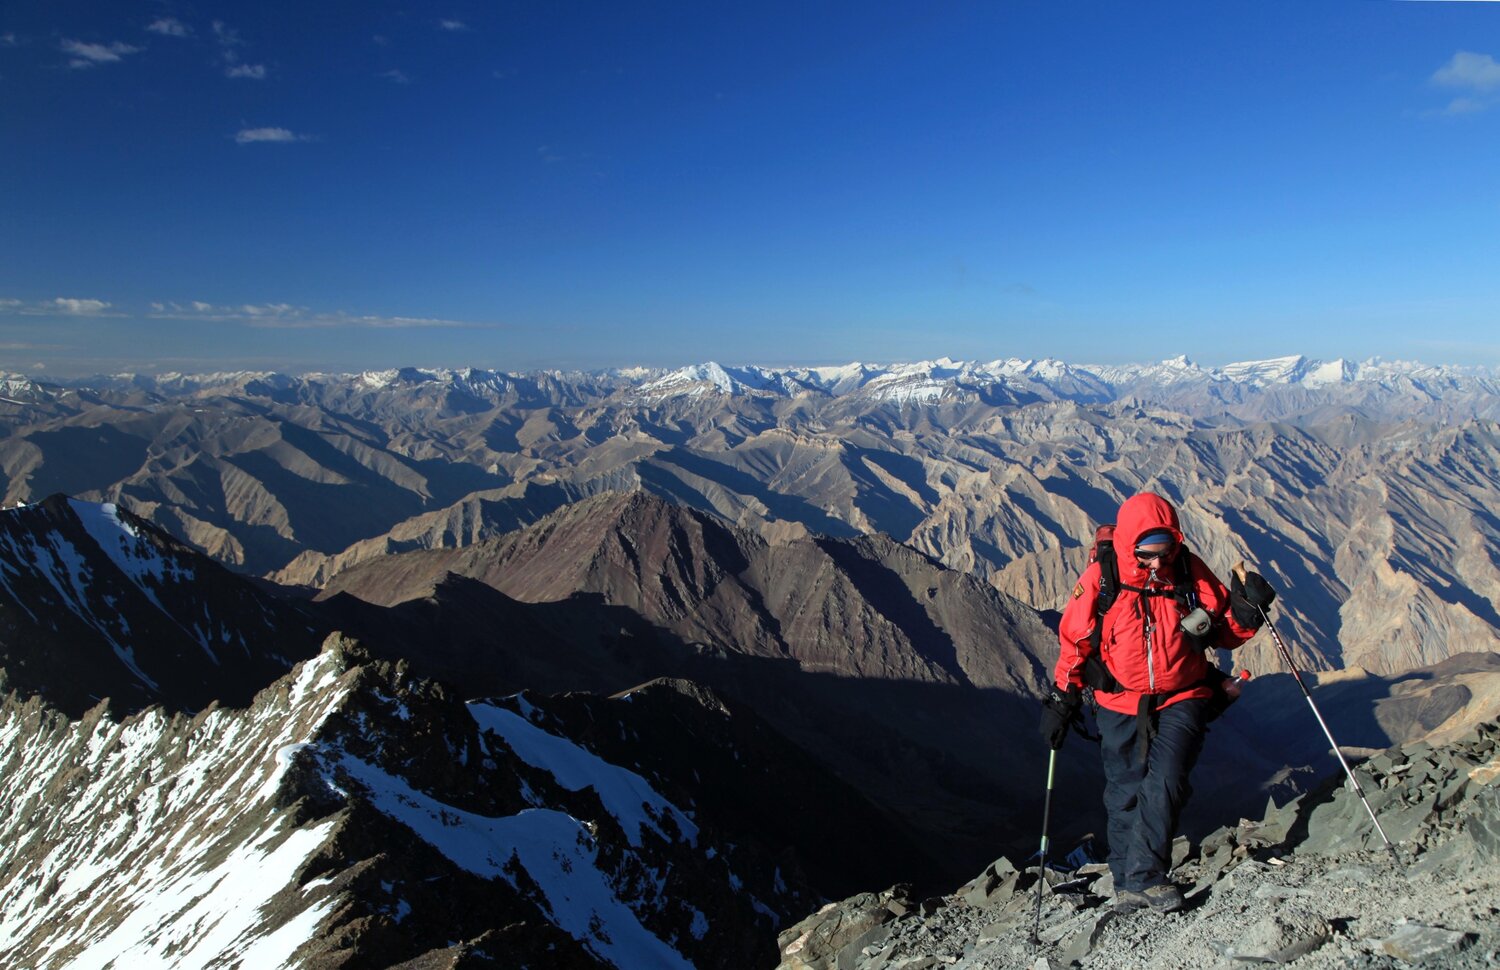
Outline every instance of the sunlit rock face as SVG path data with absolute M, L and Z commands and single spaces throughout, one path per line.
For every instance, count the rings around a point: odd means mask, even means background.
M 1500 615 L 1500 569 L 1487 551 L 1496 541 L 1500 384 L 1483 370 L 1380 361 L 1321 361 L 1295 356 L 1208 369 L 1183 358 L 1148 365 L 1094 366 L 1052 360 L 930 361 L 889 365 L 765 368 L 707 362 L 675 371 L 635 370 L 580 374 L 401 369 L 355 375 L 214 374 L 103 379 L 70 387 L 20 381 L 0 406 L 0 466 L 6 502 L 36 502 L 56 491 L 129 509 L 224 563 L 287 583 L 320 587 L 352 564 L 394 552 L 465 545 L 514 531 L 568 504 L 608 491 L 646 491 L 756 531 L 766 540 L 884 533 L 1041 610 L 1056 610 L 1070 593 L 1094 527 L 1139 489 L 1156 489 L 1180 504 L 1191 541 L 1219 573 L 1249 558 L 1285 593 L 1279 609 L 1299 659 L 1314 668 L 1398 673 L 1466 650 L 1495 649 Z M 1252 670 L 1270 669 L 1276 660 L 1262 643 L 1245 653 Z

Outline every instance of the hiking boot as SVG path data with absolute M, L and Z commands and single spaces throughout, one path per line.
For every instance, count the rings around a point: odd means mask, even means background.
M 1148 888 L 1142 891 L 1130 890 L 1117 890 L 1111 905 L 1112 910 L 1118 914 L 1125 914 L 1148 908 L 1158 912 L 1169 913 L 1179 911 L 1184 905 L 1183 896 L 1176 886 L 1170 883 L 1166 883 Z

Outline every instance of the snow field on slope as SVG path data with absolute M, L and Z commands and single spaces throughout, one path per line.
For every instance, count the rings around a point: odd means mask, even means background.
M 195 572 L 163 557 L 151 543 L 134 528 L 120 519 L 117 506 L 111 503 L 92 503 L 69 498 L 69 504 L 85 530 L 112 562 L 161 609 L 154 592 L 145 582 L 148 578 L 159 584 L 165 581 L 180 583 L 192 582 Z
M 155 588 L 167 582 L 178 584 L 192 583 L 196 577 L 194 570 L 162 555 L 146 537 L 119 517 L 118 507 L 112 503 L 92 503 L 69 498 L 69 505 L 88 534 L 122 574 L 161 612 L 192 637 L 216 665 L 220 661 L 213 647 L 213 618 L 209 615 L 205 603 L 203 620 L 207 627 L 201 627 L 195 622 L 191 629 L 161 603 Z M 228 629 L 224 630 L 224 642 L 228 642 Z
M 548 733 L 509 709 L 479 702 L 469 704 L 469 711 L 482 730 L 494 732 L 527 764 L 550 772 L 561 786 L 571 791 L 593 788 L 606 808 L 618 821 L 634 847 L 641 847 L 640 830 L 647 827 L 669 842 L 656 820 L 670 815 L 688 843 L 696 846 L 698 828 L 685 813 L 655 791 L 646 780 L 636 773 L 609 763 L 567 739 Z
M 328 904 L 310 905 L 280 926 L 264 927 L 262 909 L 293 882 L 296 873 L 325 840 L 333 823 L 289 832 L 274 812 L 249 832 L 233 826 L 255 818 L 254 809 L 272 796 L 290 761 L 281 753 L 312 736 L 342 700 L 346 691 L 329 689 L 337 678 L 336 662 L 323 655 L 300 665 L 287 700 L 274 696 L 252 711 L 212 711 L 192 724 L 170 720 L 153 708 L 124 722 L 73 722 L 64 729 L 73 737 L 35 744 L 37 729 L 12 712 L 0 729 L 0 870 L 0 965 L 12 965 L 25 954 L 34 970 L 51 967 L 150 966 L 197 969 L 257 957 L 243 966 L 283 966 L 328 912 Z M 29 829 L 32 835 L 23 846 L 16 832 Z M 61 800 L 63 811 L 47 808 Z M 208 867 L 203 860 L 223 857 Z
M 51 584 L 68 608 L 101 634 L 111 645 L 113 651 L 121 661 L 142 683 L 155 691 L 159 686 L 138 665 L 131 647 L 121 643 L 113 636 L 110 626 L 99 619 L 89 607 L 91 574 L 87 563 L 74 547 L 55 532 L 48 532 L 48 545 L 31 544 L 23 550 L 8 536 L 2 536 L 14 561 L 35 563 L 37 572 Z
M 128 916 L 102 937 L 89 942 L 83 950 L 66 959 L 69 970 L 103 970 L 106 966 L 129 967 L 156 966 L 193 970 L 224 965 L 227 956 L 243 967 L 286 967 L 295 949 L 305 942 L 336 901 L 331 896 L 280 927 L 259 935 L 262 910 L 284 889 L 331 832 L 336 822 L 329 820 L 309 829 L 293 830 L 274 847 L 267 845 L 282 834 L 274 825 L 252 844 L 237 846 L 219 865 L 207 870 L 184 869 L 166 873 L 130 897 L 135 904 Z M 48 948 L 55 955 L 70 941 L 62 940 Z
M 502 879 L 515 888 L 514 866 L 520 866 L 542 893 L 541 904 L 555 924 L 603 959 L 621 968 L 686 968 L 692 966 L 678 951 L 649 931 L 617 891 L 609 873 L 600 869 L 597 843 L 589 826 L 563 812 L 539 806 L 508 817 L 490 817 L 462 810 L 415 789 L 407 781 L 363 759 L 333 748 L 314 746 L 327 784 L 338 791 L 349 781 L 357 782 L 376 809 L 409 829 L 460 868 L 487 879 Z M 558 785 L 573 792 L 592 788 L 634 848 L 641 848 L 643 830 L 648 828 L 665 841 L 674 841 L 658 824 L 670 815 L 683 841 L 696 848 L 699 828 L 686 814 L 654 790 L 642 776 L 608 762 L 563 737 L 550 734 L 509 709 L 477 701 L 467 706 L 484 737 L 505 743 L 519 759 L 552 775 Z M 689 933 L 700 940 L 710 931 L 708 918 L 694 909 Z M 527 788 L 522 795 L 538 806 L 543 800 Z M 654 879 L 657 894 L 664 892 L 664 875 Z

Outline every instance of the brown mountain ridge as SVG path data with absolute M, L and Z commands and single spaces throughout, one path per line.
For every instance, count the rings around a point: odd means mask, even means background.
M 390 616 L 419 616 L 427 632 L 421 663 L 464 669 L 464 683 L 476 693 L 532 686 L 611 693 L 653 676 L 679 676 L 709 685 L 752 709 L 926 839 L 943 870 L 994 838 L 1013 838 L 1015 823 L 1034 809 L 1035 793 L 1013 784 L 1014 757 L 1028 757 L 1036 703 L 1053 637 L 1036 613 L 979 582 L 883 537 L 798 539 L 779 544 L 643 493 L 605 495 L 568 507 L 517 533 L 458 549 L 413 552 L 371 561 L 343 572 L 318 598 L 343 627 L 378 645 Z M 509 625 L 522 604 L 529 634 Z M 471 624 L 472 617 L 493 615 L 497 625 Z

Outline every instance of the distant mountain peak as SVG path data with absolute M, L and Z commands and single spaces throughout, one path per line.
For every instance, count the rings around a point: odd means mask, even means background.
M 726 368 L 713 360 L 705 363 L 681 368 L 645 384 L 639 389 L 641 394 L 648 396 L 678 394 L 697 396 L 708 393 L 734 394 L 769 390 L 770 384 L 756 368 Z

